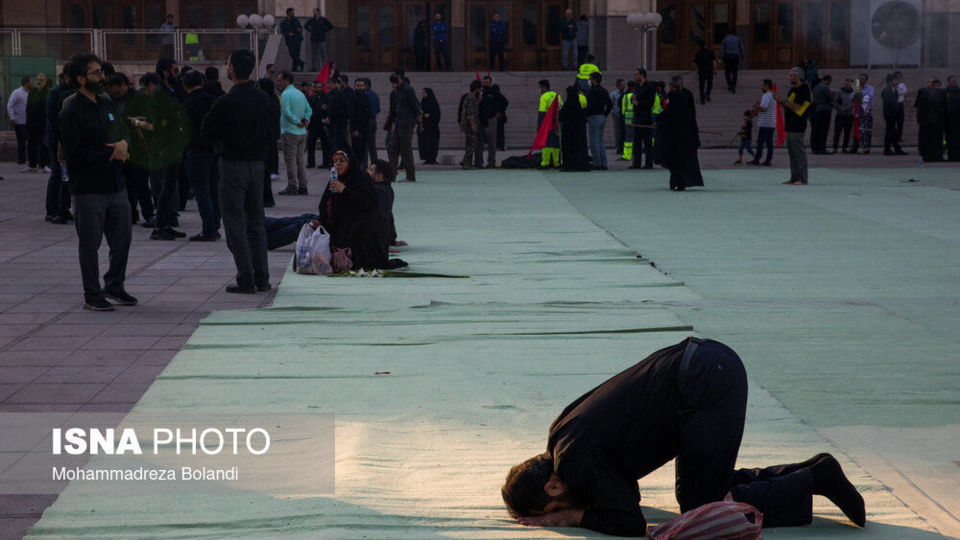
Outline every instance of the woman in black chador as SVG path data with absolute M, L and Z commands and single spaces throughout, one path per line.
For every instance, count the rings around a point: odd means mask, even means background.
M 586 171 L 590 170 L 587 152 L 586 121 L 586 116 L 579 99 L 579 89 L 573 85 L 566 89 L 566 99 L 559 111 L 559 121 L 561 129 L 561 143 L 562 169 L 568 171 Z
M 662 145 L 662 157 L 664 166 L 670 170 L 670 190 L 682 191 L 687 187 L 704 186 L 697 154 L 700 145 L 699 132 L 696 120 L 694 95 L 683 87 L 682 78 L 674 75 L 670 82 L 670 91 L 667 96 L 667 102 L 663 111 L 657 119 L 657 131 L 658 145 Z
M 319 209 L 320 223 L 331 236 L 331 248 L 350 248 L 352 253 L 353 270 L 363 269 L 368 270 L 385 268 L 387 263 L 387 246 L 382 242 L 383 235 L 378 229 L 378 194 L 372 180 L 365 171 L 351 166 L 349 158 L 344 151 L 337 151 L 333 156 L 333 165 L 338 174 L 338 180 L 331 180 L 321 199 Z
M 437 164 L 436 158 L 438 154 L 440 137 L 439 126 L 441 116 L 440 107 L 434 93 L 431 88 L 424 88 L 422 91 L 421 108 L 422 112 L 422 130 L 418 131 L 418 139 L 419 155 L 425 164 Z

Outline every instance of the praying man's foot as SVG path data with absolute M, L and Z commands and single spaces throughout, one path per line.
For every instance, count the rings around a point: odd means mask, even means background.
M 839 463 L 834 457 L 829 456 L 822 459 L 809 468 L 813 478 L 813 494 L 825 496 L 839 508 L 854 523 L 860 527 L 865 527 L 865 506 L 863 498 L 845 476 Z

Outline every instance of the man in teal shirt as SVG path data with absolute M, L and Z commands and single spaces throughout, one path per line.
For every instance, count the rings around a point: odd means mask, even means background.
M 293 74 L 285 70 L 281 75 L 279 83 L 281 91 L 281 117 L 280 122 L 282 147 L 287 173 L 288 184 L 286 189 L 278 193 L 282 195 L 308 195 L 305 162 L 305 156 L 307 129 L 312 113 L 312 109 L 309 104 L 305 95 L 295 87 Z

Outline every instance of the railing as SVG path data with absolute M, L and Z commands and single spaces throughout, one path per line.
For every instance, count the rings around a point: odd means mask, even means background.
M 144 63 L 151 64 L 161 57 L 172 57 L 179 63 L 222 63 L 226 61 L 231 51 L 237 48 L 248 48 L 258 55 L 257 32 L 251 29 L 179 29 L 171 31 L 138 29 L 106 29 L 10 28 L 0 30 L 0 56 L 44 56 L 53 57 L 58 61 L 65 61 L 75 54 L 92 51 L 105 61 L 116 63 Z

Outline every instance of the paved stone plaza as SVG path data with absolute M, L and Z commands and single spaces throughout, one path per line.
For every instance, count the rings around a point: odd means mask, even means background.
M 960 423 L 960 357 L 956 329 L 960 324 L 960 170 L 947 164 L 919 168 L 916 156 L 811 156 L 810 187 L 784 186 L 786 154 L 779 150 L 773 168 L 734 168 L 735 151 L 702 151 L 706 187 L 678 194 L 667 191 L 667 171 L 616 171 L 589 173 L 425 170 L 416 184 L 398 183 L 395 213 L 411 271 L 472 276 L 468 279 L 339 279 L 289 274 L 290 248 L 271 252 L 272 294 L 233 296 L 222 291 L 235 274 L 225 243 L 151 242 L 148 230 L 135 225 L 126 287 L 142 304 L 108 313 L 83 312 L 74 228 L 42 222 L 46 176 L 19 173 L 12 163 L 0 167 L 0 412 L 93 411 L 202 411 L 220 407 L 278 412 L 323 412 L 337 415 L 337 492 L 335 496 L 287 499 L 257 493 L 164 500 L 161 511 L 148 497 L 87 499 L 71 485 L 59 496 L 0 496 L 0 537 L 20 538 L 50 508 L 30 534 L 37 537 L 219 536 L 477 538 L 581 537 L 585 530 L 555 532 L 526 530 L 508 520 L 497 491 L 508 466 L 542 450 L 549 423 L 565 404 L 610 375 L 690 333 L 726 342 L 742 356 L 751 380 L 748 422 L 739 465 L 752 466 L 802 459 L 821 450 L 835 453 L 867 501 L 868 527 L 854 531 L 831 504 L 815 497 L 815 522 L 810 528 L 765 530 L 767 538 L 960 538 Z M 670 469 L 641 480 L 644 510 L 652 523 L 676 513 Z M 267 215 L 280 216 L 315 211 L 325 171 L 313 171 L 310 197 L 281 197 Z M 181 218 L 182 231 L 200 231 L 192 200 Z

